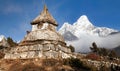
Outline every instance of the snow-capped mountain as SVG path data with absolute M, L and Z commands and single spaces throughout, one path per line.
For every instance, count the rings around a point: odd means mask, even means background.
M 0 35 L 0 46 L 9 47 L 9 45 L 7 41 L 7 40 L 4 35 Z
M 0 35 L 0 41 L 1 41 L 6 37 L 4 35 Z
M 84 15 L 82 16 L 74 23 L 72 24 L 74 25 L 72 25 L 68 23 L 64 23 L 63 25 L 59 30 L 60 33 L 63 34 L 68 31 L 70 31 L 70 32 L 78 37 L 80 37 L 81 32 L 82 33 L 85 33 L 91 35 L 96 35 L 101 37 L 106 36 L 107 36 L 112 33 L 115 32 L 119 32 L 116 30 L 105 27 L 97 27 L 92 24 L 89 20 L 86 15 Z
M 96 42 L 98 46 L 102 47 L 111 48 L 116 47 L 119 42 L 120 45 L 120 38 L 117 36 L 120 36 L 119 32 L 119 31 L 105 27 L 98 27 L 93 25 L 89 20 L 86 15 L 81 16 L 75 23 L 72 24 L 72 25 L 68 23 L 67 22 L 63 24 L 63 25 L 59 30 L 59 34 L 60 32 L 63 36 L 65 40 L 68 45 L 73 45 L 75 47 L 76 51 L 78 51 L 85 52 L 90 50 L 89 48 L 93 42 Z M 110 35 L 112 34 L 114 33 L 114 35 Z M 115 35 L 118 34 L 119 34 L 119 35 Z

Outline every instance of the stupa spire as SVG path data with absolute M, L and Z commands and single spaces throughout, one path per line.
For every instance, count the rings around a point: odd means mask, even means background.
M 45 23 L 46 22 L 50 24 L 52 24 L 56 26 L 58 26 L 57 22 L 55 20 L 49 12 L 47 7 L 46 4 L 45 4 L 43 9 L 41 13 L 39 13 L 41 14 L 37 16 L 31 23 L 32 25 L 37 24 Z
M 43 11 L 46 13 L 47 13 L 48 9 L 45 3 Z

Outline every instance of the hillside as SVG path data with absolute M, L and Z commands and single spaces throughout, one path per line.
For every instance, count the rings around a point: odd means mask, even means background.
M 120 58 L 120 46 L 117 47 L 113 49 L 115 50 L 115 51 Z
M 114 63 L 114 61 L 110 62 L 108 61 L 110 60 L 105 61 L 105 59 L 100 61 L 96 60 L 87 59 L 83 56 L 82 55 L 78 56 L 78 58 L 74 58 L 62 59 L 42 59 L 38 58 L 26 59 L 1 59 L 0 62 L 0 70 L 3 71 L 103 71 L 101 70 L 106 71 L 108 71 L 115 70 L 115 71 L 120 69 L 119 62 L 118 63 Z M 112 66 L 111 64 L 112 62 Z M 109 67 L 106 67 L 107 66 Z

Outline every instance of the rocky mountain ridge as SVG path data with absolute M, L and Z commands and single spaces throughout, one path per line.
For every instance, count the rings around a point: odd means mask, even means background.
M 61 28 L 59 30 L 60 33 L 63 34 L 68 31 L 75 35 L 75 36 L 80 37 L 80 34 L 82 33 L 91 34 L 89 35 L 94 35 L 98 36 L 103 37 L 110 35 L 111 33 L 118 32 L 118 30 L 110 29 L 112 28 L 103 27 L 99 27 L 95 26 L 91 23 L 86 15 L 82 15 L 75 23 L 72 24 L 74 25 L 72 25 L 67 22 L 65 22 Z
M 120 40 L 119 35 L 120 37 L 120 32 L 117 30 L 105 27 L 99 27 L 95 26 L 91 23 L 86 15 L 82 15 L 75 23 L 71 24 L 70 24 L 67 22 L 64 23 L 62 27 L 58 30 L 60 34 L 62 34 L 65 40 L 68 45 L 73 45 L 75 48 L 77 52 L 87 52 L 91 50 L 89 48 L 93 42 L 96 42 L 97 43 L 99 47 L 109 48 L 110 49 L 115 47 L 119 45 L 120 41 L 118 40 Z
M 9 47 L 9 45 L 5 36 L 4 35 L 0 35 L 0 46 Z

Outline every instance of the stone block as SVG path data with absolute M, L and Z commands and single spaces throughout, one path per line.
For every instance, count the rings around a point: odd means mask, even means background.
M 17 59 L 21 57 L 20 56 L 19 54 L 13 54 L 13 58 Z
M 21 52 L 23 53 L 19 53 L 21 59 L 22 58 L 24 58 L 22 59 L 27 58 L 27 56 L 28 52 Z
M 55 51 L 55 47 L 54 44 L 49 44 L 50 49 L 54 51 Z
M 49 44 L 48 46 L 47 44 L 43 46 L 43 51 L 47 51 L 50 50 Z
M 38 48 L 37 46 L 38 50 L 42 50 L 43 49 L 43 45 L 39 44 L 38 43 Z
M 42 50 L 43 49 L 43 45 L 32 45 L 34 46 L 30 46 L 27 48 L 31 51 Z
M 3 58 L 8 59 L 12 58 L 11 57 L 11 54 L 10 53 L 6 53 L 5 57 Z
M 64 47 L 60 45 L 58 45 L 58 49 L 64 52 L 68 52 L 68 48 Z
M 19 47 L 20 48 L 16 50 L 19 52 L 29 51 L 28 50 L 28 46 L 23 46 Z
M 38 56 L 40 59 L 43 55 L 43 54 L 40 50 Z
M 70 55 L 61 51 L 60 53 L 63 59 L 64 58 L 70 58 Z
M 58 58 L 58 52 L 50 50 L 51 51 L 44 52 L 44 55 L 48 58 Z
M 35 55 L 35 51 L 29 51 L 27 54 L 27 58 L 34 58 Z
M 39 52 L 40 51 L 35 51 L 35 53 L 34 57 L 37 58 L 38 58 Z

